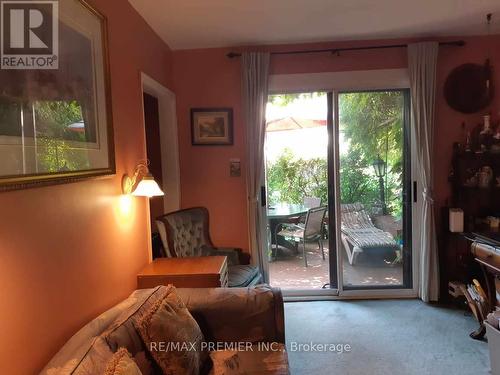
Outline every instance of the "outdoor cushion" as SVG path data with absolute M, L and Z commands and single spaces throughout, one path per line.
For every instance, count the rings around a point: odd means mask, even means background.
M 341 204 L 341 236 L 344 247 L 351 265 L 355 264 L 359 254 L 365 250 L 371 249 L 384 250 L 392 250 L 396 251 L 401 248 L 396 242 L 391 234 L 375 227 L 370 217 L 365 210 L 361 203 L 355 203 L 351 204 Z
M 391 234 L 382 230 L 375 228 L 363 228 L 357 229 L 343 228 L 342 232 L 348 236 L 348 240 L 354 245 L 362 249 L 375 248 L 393 248 L 397 250 L 400 248 L 393 238 Z
M 285 223 L 282 230 L 277 233 L 279 235 L 285 237 L 291 237 L 295 239 L 300 239 L 304 237 L 304 232 L 305 228 L 303 223 L 295 224 L 287 224 Z
M 341 204 L 341 218 L 342 226 L 348 228 L 354 229 L 367 228 L 374 228 L 373 222 L 365 210 L 363 205 L 360 203 L 354 203 L 352 204 Z

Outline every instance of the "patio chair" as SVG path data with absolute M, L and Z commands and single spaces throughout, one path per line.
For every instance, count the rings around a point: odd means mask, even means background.
M 321 206 L 321 198 L 315 197 L 304 197 L 303 199 L 303 203 L 304 207 L 309 208 L 307 209 L 319 207 Z
M 321 205 L 321 198 L 315 197 L 310 197 L 307 196 L 303 197 L 303 203 L 304 208 L 308 209 L 320 207 Z M 292 222 L 293 223 L 297 224 L 301 223 L 304 224 L 305 222 L 306 216 L 307 213 L 294 218 L 289 218 L 288 223 Z
M 326 205 L 321 207 L 313 208 L 308 210 L 304 224 L 282 223 L 278 225 L 283 229 L 276 228 L 275 236 L 276 250 L 277 248 L 277 237 L 279 236 L 293 239 L 298 244 L 302 241 L 302 248 L 305 267 L 308 267 L 306 252 L 306 242 L 317 242 L 322 254 L 323 260 L 325 260 L 325 255 L 322 240 L 324 219 L 327 209 Z
M 399 246 L 396 242 L 391 234 L 375 227 L 372 221 L 361 203 L 356 203 L 352 204 L 341 204 L 341 239 L 351 265 L 355 264 L 359 254 L 365 251 L 371 251 L 400 250 Z
M 307 209 L 316 208 L 321 206 L 321 198 L 315 197 L 310 197 L 306 196 L 304 197 L 303 198 L 303 204 L 302 202 L 303 207 Z M 293 217 L 289 217 L 285 222 L 279 223 L 282 224 L 286 224 L 295 223 L 293 224 L 305 223 L 306 214 L 301 214 L 301 215 Z
M 238 248 L 216 248 L 213 244 L 209 232 L 209 211 L 204 207 L 194 207 L 169 213 L 156 218 L 156 222 L 167 257 L 225 256 L 227 257 L 228 265 L 228 283 L 229 287 L 246 287 L 255 285 L 261 282 L 262 276 L 258 267 L 250 265 L 250 255 L 243 252 Z

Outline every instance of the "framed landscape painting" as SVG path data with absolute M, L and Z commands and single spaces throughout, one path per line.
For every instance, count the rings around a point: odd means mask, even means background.
M 51 20 L 47 29 L 39 35 L 41 46 L 51 46 L 49 61 L 58 63 L 51 66 L 6 68 L 0 69 L 0 79 L 3 83 L 0 92 L 0 190 L 6 190 L 36 186 L 43 184 L 61 183 L 88 177 L 115 173 L 114 153 L 106 27 L 106 19 L 84 1 L 74 0 L 53 2 L 53 7 L 41 7 L 34 10 L 43 14 L 42 20 Z M 44 36 L 55 32 L 51 43 L 44 43 Z
M 193 108 L 191 111 L 192 145 L 233 145 L 233 112 L 232 108 Z

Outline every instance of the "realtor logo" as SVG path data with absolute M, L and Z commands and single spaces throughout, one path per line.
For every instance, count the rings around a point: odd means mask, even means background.
M 58 69 L 58 1 L 51 0 L 33 1 L 1 0 L 1 4 L 0 67 L 4 69 Z

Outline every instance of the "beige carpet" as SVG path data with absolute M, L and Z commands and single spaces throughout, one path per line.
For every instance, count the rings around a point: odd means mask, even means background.
M 487 343 L 470 339 L 468 333 L 478 327 L 472 317 L 464 315 L 464 311 L 431 306 L 417 300 L 373 300 L 371 301 L 347 301 L 291 302 L 285 304 L 286 336 L 292 375 L 380 375 L 480 375 L 489 373 L 489 360 Z M 323 352 L 291 351 L 294 344 L 297 349 L 299 343 L 305 343 L 350 344 L 351 352 Z

